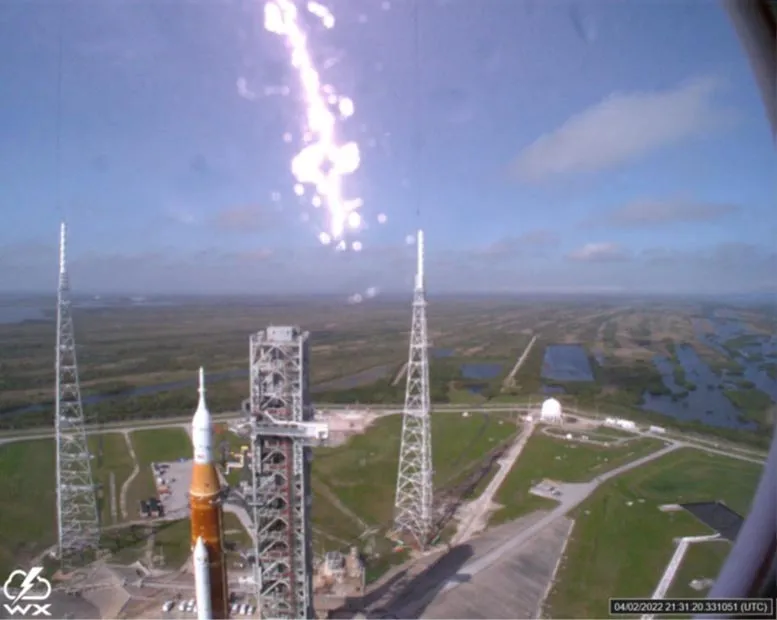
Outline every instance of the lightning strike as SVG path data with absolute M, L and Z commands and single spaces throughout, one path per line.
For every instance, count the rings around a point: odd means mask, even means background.
M 305 109 L 304 147 L 291 159 L 291 171 L 298 185 L 311 185 L 316 189 L 311 201 L 314 207 L 324 206 L 327 210 L 328 230 L 318 235 L 322 244 L 336 243 L 335 248 L 345 248 L 342 238 L 348 228 L 355 229 L 362 223 L 357 211 L 362 205 L 361 199 L 346 199 L 343 194 L 343 179 L 357 170 L 361 163 L 359 146 L 354 142 L 339 143 L 336 136 L 337 120 L 335 110 L 341 119 L 353 116 L 355 106 L 350 98 L 338 96 L 331 85 L 322 84 L 320 75 L 310 52 L 306 35 L 301 26 L 298 10 L 293 0 L 268 0 L 264 7 L 264 26 L 267 31 L 282 37 L 290 55 L 291 63 L 299 78 Z M 307 10 L 319 19 L 325 28 L 330 29 L 335 25 L 335 17 L 322 3 L 307 2 Z M 295 193 L 300 196 L 299 190 L 295 188 Z

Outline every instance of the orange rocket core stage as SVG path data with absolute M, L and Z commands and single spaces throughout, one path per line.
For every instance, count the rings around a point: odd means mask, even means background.
M 190 491 L 191 527 L 191 545 L 193 550 L 198 538 L 202 538 L 208 553 L 212 618 L 217 619 L 228 619 L 228 588 L 223 543 L 223 521 L 221 501 L 219 496 L 220 484 L 214 465 L 209 463 L 194 463 Z

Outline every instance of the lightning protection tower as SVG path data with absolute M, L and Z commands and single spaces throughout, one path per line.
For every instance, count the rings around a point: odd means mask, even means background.
M 56 438 L 56 475 L 58 538 L 58 549 L 60 561 L 64 567 L 70 566 L 82 557 L 87 551 L 96 551 L 99 545 L 100 532 L 98 512 L 91 468 L 91 456 L 88 448 L 79 383 L 69 281 L 66 260 L 66 225 L 62 222 L 60 230 L 60 251 L 57 314 L 55 434 Z
M 251 461 L 253 492 L 249 501 L 253 511 L 255 555 L 255 592 L 262 618 L 313 618 L 312 578 L 313 562 L 310 519 L 311 498 L 310 469 L 312 454 L 311 447 L 327 437 L 328 425 L 313 421 L 313 410 L 309 395 L 309 334 L 296 327 L 268 327 L 252 335 L 250 341 L 250 387 Z
M 417 237 L 417 268 L 412 309 L 412 320 L 406 377 L 407 381 L 394 513 L 394 533 L 421 548 L 425 547 L 431 532 L 433 515 L 433 482 L 429 382 L 428 343 L 424 273 L 424 240 L 423 231 L 419 229 Z

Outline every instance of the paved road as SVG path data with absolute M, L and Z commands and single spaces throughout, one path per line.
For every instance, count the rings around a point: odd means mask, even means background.
M 465 508 L 467 516 L 466 522 L 461 524 L 451 541 L 452 546 L 458 545 L 467 541 L 476 533 L 485 529 L 487 525 L 487 515 L 492 503 L 492 499 L 514 466 L 524 447 L 534 430 L 534 423 L 529 421 L 515 440 L 505 455 L 500 459 L 498 471 L 481 494 Z
M 498 561 L 507 553 L 511 552 L 525 543 L 553 521 L 569 513 L 591 495 L 600 485 L 614 477 L 661 457 L 681 447 L 681 443 L 673 443 L 668 446 L 651 454 L 626 464 L 599 476 L 587 483 L 571 484 L 564 484 L 564 493 L 558 506 L 531 526 L 521 532 L 504 544 L 482 557 L 466 565 L 453 576 L 445 581 L 440 591 L 445 592 L 468 580 L 473 576 Z
M 522 354 L 518 359 L 510 372 L 503 382 L 503 388 L 512 387 L 515 383 L 515 376 L 524 363 L 537 339 L 538 337 L 535 333 L 532 337 Z
M 765 463 L 766 457 L 765 452 L 750 448 L 693 435 L 684 434 L 677 431 L 671 431 L 663 435 L 655 435 L 647 433 L 635 433 L 636 437 L 642 435 L 681 443 L 688 446 L 708 452 L 759 464 Z M 87 433 L 98 434 L 137 430 L 178 427 L 187 428 L 191 421 L 191 414 L 179 417 L 156 420 L 141 420 L 123 421 L 87 426 Z M 501 405 L 471 406 L 459 405 L 434 405 L 435 413 L 454 413 L 459 414 L 465 411 L 488 413 L 518 413 L 530 411 L 527 406 L 518 404 L 514 405 Z M 23 431 L 13 431 L 0 433 L 0 444 L 53 437 L 54 433 L 53 429 L 44 431 L 32 429 Z M 402 405 L 371 405 L 357 410 L 361 411 L 367 410 L 379 417 L 402 413 Z M 605 416 L 568 408 L 568 413 L 584 421 L 601 424 Z M 237 421 L 243 418 L 241 413 L 233 411 L 214 414 L 213 419 L 218 422 Z M 316 406 L 318 412 L 341 411 L 350 409 L 342 405 L 320 404 Z

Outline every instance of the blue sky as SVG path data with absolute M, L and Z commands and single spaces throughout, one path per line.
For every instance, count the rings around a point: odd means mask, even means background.
M 410 290 L 414 251 L 407 238 L 420 225 L 426 230 L 428 291 L 748 292 L 777 289 L 774 147 L 751 70 L 724 10 L 715 2 L 532 2 L 528 0 L 420 0 L 417 11 L 409 0 L 324 0 L 337 21 L 329 31 L 303 10 L 310 51 L 325 83 L 355 102 L 355 115 L 338 123 L 338 136 L 359 143 L 362 165 L 345 183 L 348 197 L 361 197 L 364 227 L 347 239 L 363 243 L 362 252 L 337 252 L 317 240 L 327 223 L 322 210 L 295 196 L 289 160 L 300 148 L 304 122 L 300 85 L 282 38 L 263 29 L 263 2 L 114 0 L 0 3 L 0 233 L 0 290 L 47 290 L 55 284 L 57 224 L 65 216 L 71 227 L 71 272 L 76 289 L 99 292 L 334 292 L 350 295 L 373 287 L 385 291 Z

